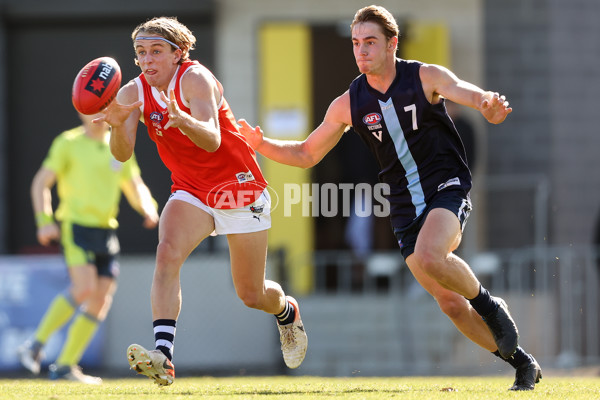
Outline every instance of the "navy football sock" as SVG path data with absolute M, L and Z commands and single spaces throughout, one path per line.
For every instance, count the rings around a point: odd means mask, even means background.
M 515 352 L 509 359 L 503 359 L 497 349 L 493 354 L 510 364 L 515 369 L 527 362 L 531 362 L 533 361 L 529 354 L 524 351 L 519 345 Z
M 468 299 L 471 305 L 476 311 L 480 315 L 484 317 L 488 315 L 497 309 L 499 305 L 491 296 L 487 290 L 480 285 L 479 293 L 476 297 L 472 299 Z

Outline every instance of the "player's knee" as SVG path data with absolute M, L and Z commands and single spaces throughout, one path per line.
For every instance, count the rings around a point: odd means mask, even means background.
M 157 245 L 156 262 L 156 273 L 160 275 L 170 274 L 172 271 L 176 271 L 179 268 L 173 268 L 173 266 L 181 266 L 185 260 L 185 256 L 174 246 L 170 242 L 166 241 L 162 241 Z
M 76 285 L 72 287 L 71 292 L 74 300 L 77 304 L 81 304 L 87 301 L 94 295 L 96 291 L 96 287 L 97 287 L 95 282 L 87 282 L 81 283 Z
M 443 264 L 443 258 L 436 252 L 432 251 L 428 249 L 415 249 L 413 257 L 419 267 L 428 275 L 435 278 L 440 272 L 440 269 Z
M 436 300 L 439 306 L 443 313 L 447 315 L 451 320 L 459 319 L 468 309 L 467 302 L 465 298 L 457 294 L 453 293 L 448 295 L 439 296 Z
M 250 308 L 257 309 L 261 309 L 261 296 L 255 291 L 242 289 L 237 292 L 238 296 L 245 306 Z

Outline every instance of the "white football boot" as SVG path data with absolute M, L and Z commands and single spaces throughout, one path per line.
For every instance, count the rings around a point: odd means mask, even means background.
M 77 365 L 69 366 L 59 366 L 55 364 L 51 364 L 49 367 L 49 380 L 65 380 L 87 384 L 92 385 L 98 385 L 102 384 L 102 378 L 93 376 L 84 374 L 81 367 Z
M 41 362 L 44 357 L 44 354 L 38 341 L 38 345 L 37 346 L 30 339 L 20 346 L 17 351 L 21 365 L 24 367 L 35 375 L 39 375 L 41 367 Z
M 142 374 L 154 380 L 155 383 L 161 386 L 167 386 L 173 383 L 175 376 L 175 371 L 174 366 L 168 358 L 159 350 L 146 350 L 143 346 L 136 344 L 131 344 L 127 350 L 127 356 L 131 369 L 135 370 L 137 373 Z
M 293 322 L 285 325 L 277 325 L 279 330 L 280 335 L 281 349 L 285 363 L 289 368 L 294 369 L 300 366 L 304 359 L 307 351 L 308 339 L 300 315 L 298 303 L 292 296 L 286 296 L 286 299 L 295 307 L 295 318 Z

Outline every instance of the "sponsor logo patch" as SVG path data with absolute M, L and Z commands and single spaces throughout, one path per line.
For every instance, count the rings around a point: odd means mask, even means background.
M 255 179 L 251 171 L 247 171 L 249 172 L 242 172 L 236 173 L 236 178 L 238 182 L 239 183 L 243 183 L 248 182 L 256 180 Z
M 362 120 L 367 126 L 378 124 L 381 120 L 382 118 L 380 114 L 376 113 L 371 113 L 366 115 L 365 115 Z
M 447 181 L 446 182 L 439 185 L 437 190 L 440 191 L 450 186 L 460 185 L 460 181 L 458 177 L 454 177 L 456 178 L 452 178 Z

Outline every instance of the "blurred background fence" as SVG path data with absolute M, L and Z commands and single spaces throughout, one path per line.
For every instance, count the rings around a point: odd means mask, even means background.
M 441 312 L 433 299 L 413 279 L 398 252 L 375 252 L 364 263 L 348 251 L 321 251 L 313 254 L 317 278 L 314 292 L 299 298 L 310 344 L 305 362 L 297 371 L 286 370 L 282 365 L 275 322 L 271 316 L 245 308 L 237 298 L 230 280 L 228 254 L 194 255 L 186 263 L 182 276 L 184 305 L 180 319 L 175 352 L 179 371 L 183 374 L 245 374 L 284 373 L 333 376 L 373 375 L 492 374 L 512 369 L 466 339 Z M 506 300 L 519 327 L 521 345 L 548 368 L 570 368 L 598 365 L 600 358 L 597 332 L 600 327 L 598 285 L 598 253 L 595 248 L 578 246 L 543 246 L 477 254 L 470 261 L 473 269 L 493 294 Z M 0 257 L 0 272 L 3 283 L 0 287 L 0 349 L 4 355 L 0 364 L 0 372 L 18 370 L 16 347 L 32 333 L 46 303 L 65 278 L 58 268 L 58 257 Z M 114 374 L 127 374 L 124 350 L 131 342 L 152 343 L 151 315 L 148 301 L 153 257 L 123 257 L 122 264 L 121 287 L 116 296 L 113 310 L 83 364 L 89 367 L 102 368 Z M 268 271 L 273 278 L 281 279 L 281 267 L 272 256 Z M 56 352 L 51 344 L 49 356 Z
M 320 252 L 315 254 L 315 264 L 319 273 L 316 293 L 302 301 L 307 328 L 311 335 L 311 347 L 303 368 L 317 374 L 351 375 L 357 371 L 368 375 L 487 373 L 511 369 L 495 361 L 495 357 L 468 341 L 441 312 L 433 299 L 416 282 L 396 252 L 373 254 L 364 264 L 349 253 Z M 506 300 L 520 330 L 520 344 L 547 367 L 562 368 L 597 365 L 600 360 L 598 341 L 599 317 L 597 250 L 591 247 L 573 246 L 547 246 L 515 249 L 477 254 L 469 260 L 475 272 L 491 293 Z

